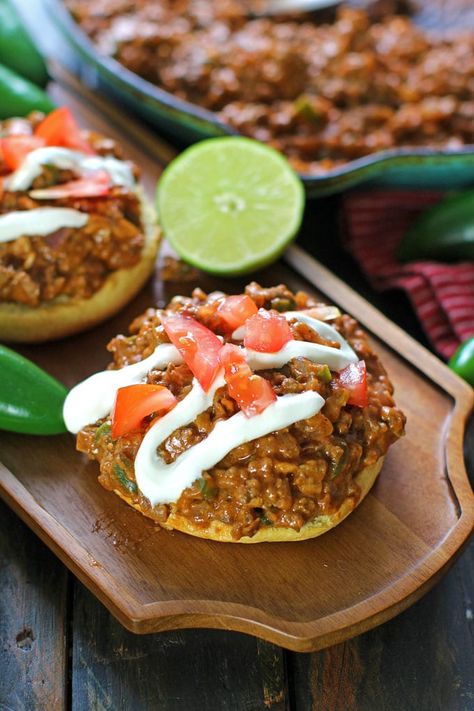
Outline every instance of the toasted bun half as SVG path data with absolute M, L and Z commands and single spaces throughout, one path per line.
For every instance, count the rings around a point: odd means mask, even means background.
M 184 517 L 176 513 L 171 505 L 171 513 L 163 527 L 170 529 L 174 529 L 193 536 L 209 539 L 220 542 L 235 543 L 261 543 L 301 541 L 319 536 L 325 533 L 345 519 L 354 509 L 352 501 L 345 500 L 335 514 L 319 516 L 303 525 L 299 531 L 289 528 L 266 526 L 262 527 L 251 537 L 243 537 L 237 540 L 232 537 L 232 526 L 218 521 L 213 521 L 209 527 L 204 529 L 195 525 Z M 358 473 L 355 479 L 361 490 L 361 494 L 357 506 L 363 500 L 374 484 L 383 464 L 384 459 L 382 455 L 373 465 L 366 467 Z M 145 515 L 150 516 L 128 497 L 116 489 L 116 494 L 131 506 Z
M 125 306 L 138 292 L 153 272 L 161 235 L 160 230 L 156 223 L 155 211 L 140 191 L 141 212 L 145 235 L 145 241 L 140 261 L 133 267 L 112 272 L 99 290 L 88 299 L 75 299 L 67 297 L 60 297 L 37 307 L 30 307 L 21 304 L 7 303 L 0 303 L 0 339 L 5 341 L 31 343 L 55 340 L 89 329 L 112 316 Z

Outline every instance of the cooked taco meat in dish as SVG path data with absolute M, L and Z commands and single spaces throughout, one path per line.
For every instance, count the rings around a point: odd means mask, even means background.
M 137 169 L 131 164 L 125 163 L 119 146 L 112 140 L 88 131 L 77 133 L 76 137 L 67 134 L 68 126 L 51 125 L 54 119 L 35 112 L 28 119 L 11 119 L 0 123 L 0 218 L 18 212 L 18 229 L 14 239 L 2 240 L 2 227 L 0 223 L 0 303 L 13 303 L 35 308 L 58 298 L 80 299 L 89 297 L 98 291 L 112 272 L 133 267 L 140 261 L 145 242 L 145 230 L 142 218 L 142 206 L 136 189 Z M 65 208 L 85 217 L 82 226 L 54 226 L 50 233 L 38 232 L 45 213 L 45 208 Z M 31 178 L 15 185 L 12 180 L 38 152 L 50 150 Z M 55 146 L 62 151 L 80 152 L 90 160 L 86 171 L 78 164 L 71 168 L 63 168 L 64 155 L 54 152 Z M 115 159 L 114 168 L 122 165 L 130 180 L 113 180 L 100 162 L 100 158 Z M 21 219 L 22 214 L 39 209 L 38 218 L 24 233 L 25 225 Z
M 315 16 L 305 14 L 276 18 L 254 18 L 249 11 L 249 4 L 243 0 L 137 0 L 132 3 L 121 0 L 64 0 L 76 20 L 94 42 L 101 53 L 114 57 L 125 67 L 176 96 L 215 112 L 219 119 L 243 134 L 267 142 L 286 154 L 296 169 L 317 174 L 373 152 L 404 146 L 422 146 L 452 148 L 474 143 L 474 32 L 463 30 L 452 36 L 424 32 L 407 17 L 393 13 L 401 3 L 386 1 L 378 18 L 361 9 L 341 7 L 334 22 L 318 24 Z
M 296 295 L 283 285 L 267 289 L 251 282 L 244 295 L 227 297 L 219 291 L 207 295 L 197 288 L 190 297 L 175 297 L 165 310 L 150 309 L 132 323 L 129 336 L 117 336 L 107 345 L 113 359 L 108 371 L 84 382 L 71 392 L 65 413 L 68 428 L 78 432 L 77 448 L 100 463 L 100 483 L 164 526 L 172 527 L 175 516 L 187 522 L 196 536 L 217 524 L 225 524 L 235 541 L 269 528 L 300 530 L 318 517 L 336 515 L 343 504 L 348 512 L 358 504 L 361 494 L 356 475 L 379 462 L 391 444 L 404 434 L 405 416 L 395 405 L 390 380 L 357 321 L 299 291 Z M 92 423 L 86 420 L 95 410 L 78 415 L 82 403 L 90 401 L 89 393 L 108 387 L 105 383 L 133 372 L 134 378 L 123 379 L 112 409 Z M 198 471 L 182 490 L 173 488 L 184 467 L 172 469 L 190 453 L 186 467 L 192 470 L 196 460 L 212 461 L 212 452 L 204 452 L 213 432 L 221 432 L 210 448 L 226 447 L 222 440 L 237 441 L 247 427 L 250 434 L 208 467 Z M 148 494 L 163 473 L 139 476 L 139 467 L 146 469 L 148 458 L 159 465 L 170 482 L 162 500 L 150 500 Z M 203 398 L 196 417 L 180 426 L 166 425 L 166 421 L 179 422 L 180 403 L 196 396 Z M 290 402 L 290 425 L 273 427 L 279 406 Z M 162 433 L 146 453 L 146 443 L 161 427 Z M 146 407 L 146 398 L 157 397 L 156 404 Z M 215 351 L 217 367 L 211 362 Z

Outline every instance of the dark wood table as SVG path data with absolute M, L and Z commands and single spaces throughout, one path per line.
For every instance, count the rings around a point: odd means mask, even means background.
M 171 710 L 180 709 L 245 711 L 290 709 L 332 711 L 469 711 L 474 709 L 474 676 L 473 611 L 474 545 L 469 547 L 438 586 L 407 611 L 377 629 L 326 650 L 311 654 L 298 654 L 235 632 L 194 630 L 139 636 L 128 633 L 4 504 L 0 505 L 0 710 L 30 711 L 70 709 L 127 710 Z M 340 243 L 338 198 L 314 201 L 308 206 L 299 243 L 424 344 L 424 337 L 405 297 L 399 291 L 381 295 L 372 291 Z M 28 14 L 42 46 L 64 59 L 64 51 L 37 1 L 16 0 Z M 472 478 L 474 474 L 474 426 L 472 422 L 466 440 L 466 453 Z

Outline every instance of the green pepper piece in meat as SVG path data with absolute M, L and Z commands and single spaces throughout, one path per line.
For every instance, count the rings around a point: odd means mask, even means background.
M 462 343 L 448 362 L 449 367 L 472 386 L 474 387 L 474 335 Z
M 305 94 L 301 94 L 293 103 L 293 109 L 297 117 L 299 117 L 311 123 L 321 123 L 322 116 L 316 105 L 315 98 Z
M 201 477 L 197 481 L 200 492 L 205 500 L 209 501 L 215 497 L 217 493 L 217 488 L 213 484 L 212 478 Z
M 138 488 L 136 483 L 128 478 L 123 468 L 117 464 L 113 464 L 113 471 L 117 479 L 124 488 L 129 492 L 133 494 L 137 492 Z
M 43 59 L 25 28 L 19 15 L 10 0 L 0 0 L 0 62 L 7 66 L 36 85 L 44 87 L 48 80 L 47 68 Z
M 48 113 L 54 109 L 55 105 L 51 100 L 41 89 L 0 63 L 0 120 L 16 116 L 24 116 L 36 110 Z
M 451 195 L 425 212 L 421 216 L 406 233 L 403 238 L 398 250 L 398 258 L 403 262 L 421 259 L 474 259 L 474 189 Z
M 325 383 L 329 383 L 332 379 L 332 375 L 330 370 L 329 368 L 326 364 L 320 366 L 317 371 L 317 375 L 318 379 Z
M 29 360 L 0 344 L 0 429 L 22 433 L 39 435 L 58 434 L 66 431 L 62 412 L 67 390 L 63 385 Z
M 109 436 L 111 433 L 111 425 L 109 421 L 105 421 L 98 427 L 95 433 L 95 443 L 98 443 L 100 439 L 104 436 Z
M 341 439 L 337 439 L 337 445 L 342 451 L 342 455 L 338 458 L 331 458 L 330 462 L 329 471 L 329 477 L 331 480 L 337 478 L 344 468 L 348 460 L 349 454 L 349 449 L 347 443 Z
M 276 297 L 271 300 L 270 305 L 271 308 L 279 312 L 283 312 L 290 311 L 296 309 L 296 303 L 294 299 L 287 297 Z

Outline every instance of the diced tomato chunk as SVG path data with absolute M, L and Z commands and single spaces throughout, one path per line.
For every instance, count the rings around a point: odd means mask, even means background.
M 225 298 L 219 305 L 217 312 L 230 331 L 233 331 L 241 326 L 252 316 L 256 314 L 258 310 L 256 305 L 252 299 L 247 295 L 232 295 Z
M 220 355 L 220 361 L 224 368 L 224 372 L 229 394 L 248 418 L 264 411 L 272 402 L 276 401 L 277 397 L 270 383 L 264 378 L 252 372 L 244 357 L 242 350 L 237 346 L 227 343 L 222 349 Z
M 365 407 L 368 403 L 367 382 L 366 363 L 362 360 L 355 363 L 350 364 L 339 373 L 339 381 L 344 387 L 350 391 L 350 395 L 348 404 L 360 407 Z
M 126 434 L 142 430 L 144 418 L 153 413 L 165 413 L 174 407 L 177 401 L 175 397 L 168 388 L 160 385 L 146 384 L 137 384 L 118 389 L 112 415 L 112 437 L 115 439 Z
M 44 139 L 46 145 L 51 146 L 66 147 L 86 153 L 93 154 L 94 152 L 82 133 L 72 113 L 68 107 L 64 106 L 53 111 L 45 117 L 41 123 L 35 128 L 35 136 Z
M 98 197 L 106 195 L 110 192 L 111 181 L 110 176 L 105 170 L 99 170 L 87 177 L 54 186 L 47 188 L 30 191 L 30 197 L 40 200 L 45 199 L 79 198 Z
M 227 343 L 222 348 L 219 357 L 220 362 L 224 369 L 225 377 L 232 375 L 240 366 L 245 366 L 250 369 L 245 358 L 243 350 L 238 346 Z
M 277 352 L 288 342 L 293 339 L 292 333 L 289 325 L 285 317 L 276 311 L 272 310 L 259 309 L 257 313 L 246 321 L 245 330 L 244 343 L 245 347 L 260 352 Z
M 43 138 L 27 135 L 14 135 L 1 138 L 1 153 L 6 166 L 11 172 L 20 167 L 27 155 L 32 151 L 44 146 L 45 142 Z
M 186 363 L 204 390 L 207 391 L 214 380 L 220 368 L 219 355 L 223 345 L 215 333 L 196 320 L 188 316 L 176 315 L 162 319 L 162 323 L 170 340 L 178 350 Z

